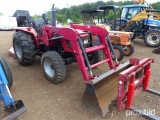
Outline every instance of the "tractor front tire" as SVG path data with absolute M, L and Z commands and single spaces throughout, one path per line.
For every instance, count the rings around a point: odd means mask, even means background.
M 16 57 L 18 60 L 18 61 L 20 64 L 25 66 L 33 64 L 34 60 L 35 62 L 36 54 L 36 49 L 34 41 L 31 35 L 21 31 L 17 31 L 19 32 L 14 33 L 13 38 L 13 46 Z
M 160 46 L 160 30 L 156 29 L 152 29 L 148 30 L 145 34 L 144 39 L 144 43 L 147 45 L 145 46 L 152 47 L 156 47 Z
M 133 44 L 130 44 L 130 45 L 123 47 L 123 51 L 125 56 L 129 56 L 133 54 L 134 52 L 134 48 Z
M 99 50 L 88 54 L 89 63 L 92 65 L 99 62 L 100 60 L 101 62 L 103 58 L 103 54 L 101 50 Z
M 62 57 L 55 51 L 49 51 L 47 52 L 42 55 L 41 64 L 43 72 L 47 80 L 50 81 L 50 82 L 55 84 L 62 81 L 66 78 L 66 68 L 63 61 Z
M 11 88 L 13 79 L 12 77 L 12 73 L 8 64 L 5 59 L 1 56 L 0 57 L 0 62 L 2 66 L 4 72 L 7 80 L 8 82 L 8 87 Z

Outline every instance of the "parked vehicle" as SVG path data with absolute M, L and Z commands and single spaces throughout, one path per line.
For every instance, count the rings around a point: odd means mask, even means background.
M 14 17 L 5 16 L 1 15 L 0 18 L 0 30 L 11 30 L 16 29 L 17 25 L 16 18 Z

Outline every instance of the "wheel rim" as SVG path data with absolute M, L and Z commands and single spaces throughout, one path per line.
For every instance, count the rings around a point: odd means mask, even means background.
M 43 66 L 46 74 L 50 77 L 54 77 L 55 73 L 55 70 L 53 65 L 50 59 L 45 59 L 44 62 L 44 66 Z
M 114 50 L 117 60 L 118 58 L 119 60 L 120 54 L 119 50 L 115 49 Z M 113 57 L 114 59 L 114 54 Z
M 18 58 L 21 59 L 22 57 L 22 51 L 20 43 L 17 41 L 15 41 L 15 52 Z
M 127 46 L 126 48 L 125 46 L 124 53 L 125 54 L 129 54 L 131 51 L 131 46 Z
M 160 37 L 157 33 L 153 33 L 149 35 L 148 38 L 148 42 L 151 44 L 157 44 L 159 41 Z

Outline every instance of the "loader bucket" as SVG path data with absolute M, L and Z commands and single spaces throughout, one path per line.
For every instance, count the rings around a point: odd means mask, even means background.
M 82 104 L 84 104 L 92 109 L 96 112 L 102 115 L 103 117 L 107 115 L 107 112 L 108 114 L 110 110 L 109 109 L 111 108 L 109 108 L 112 102 L 112 101 L 116 100 L 118 89 L 118 79 L 119 73 L 125 70 L 131 66 L 132 65 L 128 62 L 125 63 L 120 65 L 115 69 L 111 70 L 110 71 L 103 74 L 92 80 L 92 82 L 86 84 L 86 88 L 82 99 Z
M 26 112 L 26 109 L 22 101 L 20 100 L 16 101 L 15 100 L 14 104 L 11 105 L 4 108 L 4 113 L 3 117 L 0 117 L 0 120 L 12 120 L 20 115 L 25 112 Z

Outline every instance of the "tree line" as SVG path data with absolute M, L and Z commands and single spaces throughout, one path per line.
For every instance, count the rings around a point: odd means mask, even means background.
M 131 1 L 126 1 L 122 2 L 122 1 L 115 2 L 112 0 L 105 2 L 100 0 L 96 2 L 94 2 L 88 3 L 88 2 L 81 5 L 68 7 L 69 8 L 58 9 L 60 8 L 55 8 L 56 10 L 56 17 L 58 22 L 62 23 L 66 23 L 68 18 L 69 19 L 70 19 L 75 22 L 80 22 L 78 23 L 82 22 L 82 15 L 80 13 L 81 10 L 94 10 L 98 9 L 99 6 L 106 5 L 115 5 L 119 6 L 128 5 L 135 4 Z M 160 2 L 158 2 L 157 3 L 149 4 L 155 9 L 160 9 Z M 110 11 L 107 17 L 108 21 L 109 20 L 113 18 L 113 11 Z M 31 17 L 34 19 L 35 18 L 39 18 L 42 16 L 40 15 L 35 15 Z M 48 19 L 50 19 L 50 11 L 46 12 L 47 16 Z M 117 13 L 117 15 L 118 17 L 120 13 Z

